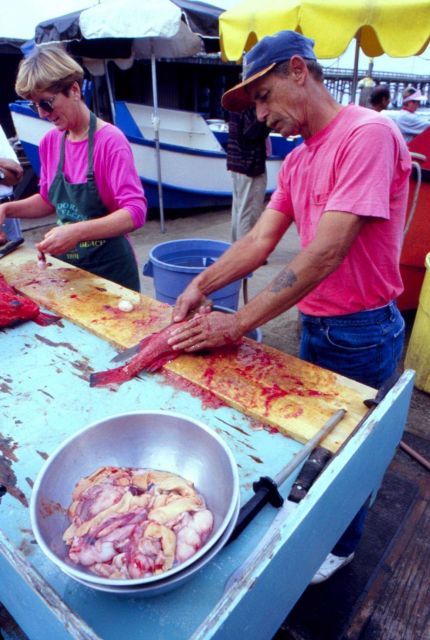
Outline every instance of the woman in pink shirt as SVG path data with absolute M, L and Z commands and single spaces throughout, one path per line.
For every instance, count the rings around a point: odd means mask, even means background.
M 20 201 L 0 206 L 0 221 L 6 217 L 37 218 L 56 212 L 57 226 L 49 230 L 37 247 L 40 252 L 51 254 L 69 263 L 130 288 L 139 291 L 139 274 L 135 255 L 127 237 L 128 233 L 144 225 L 147 203 L 139 177 L 135 168 L 130 146 L 120 130 L 96 117 L 82 100 L 83 69 L 60 47 L 51 46 L 38 49 L 20 63 L 15 90 L 21 97 L 32 100 L 32 108 L 55 126 L 40 142 L 41 169 L 40 193 Z

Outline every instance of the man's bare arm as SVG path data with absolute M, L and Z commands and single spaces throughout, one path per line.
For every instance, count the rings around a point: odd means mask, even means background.
M 365 222 L 365 218 L 348 213 L 340 212 L 326 212 L 322 217 L 314 241 L 299 253 L 274 279 L 271 283 L 247 305 L 237 313 L 241 327 L 246 331 L 261 325 L 292 307 L 317 286 L 325 278 L 337 269 L 347 254 Z
M 346 255 L 366 220 L 352 214 L 340 212 L 327 212 L 321 219 L 316 236 L 313 242 L 299 253 L 274 279 L 266 288 L 246 305 L 234 314 L 225 314 L 215 313 L 198 315 L 172 333 L 169 343 L 176 349 L 192 351 L 218 346 L 234 342 L 248 331 L 260 326 L 293 306 L 339 266 Z
M 272 209 L 266 209 L 256 224 L 250 232 L 231 246 L 215 263 L 198 275 L 178 298 L 173 313 L 174 322 L 183 320 L 190 311 L 198 307 L 205 297 L 226 285 L 247 275 L 264 263 L 292 222 L 283 214 Z

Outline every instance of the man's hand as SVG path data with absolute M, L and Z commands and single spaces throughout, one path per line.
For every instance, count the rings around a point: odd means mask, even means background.
M 76 247 L 77 244 L 84 239 L 81 234 L 80 229 L 80 223 L 73 223 L 55 227 L 49 230 L 42 241 L 36 244 L 38 251 L 53 255 L 64 253 Z
M 173 322 L 179 322 L 183 320 L 191 313 L 197 310 L 201 313 L 204 313 L 210 309 L 211 303 L 201 291 L 195 281 L 192 281 L 177 299 L 172 314 L 172 318 Z
M 243 334 L 239 321 L 236 314 L 232 314 L 220 312 L 211 312 L 209 313 L 198 313 L 184 325 L 172 331 L 171 337 L 168 341 L 169 345 L 175 350 L 184 350 L 188 352 L 194 352 L 204 349 L 234 344 L 239 341 Z

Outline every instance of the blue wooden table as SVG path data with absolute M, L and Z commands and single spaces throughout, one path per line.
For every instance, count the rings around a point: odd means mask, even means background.
M 64 320 L 61 326 L 40 327 L 30 322 L 0 334 L 1 353 L 0 388 L 0 471 L 11 471 L 15 490 L 2 497 L 0 507 L 0 600 L 31 640 L 78 638 L 175 640 L 190 638 L 271 638 L 308 584 L 314 572 L 367 496 L 376 490 L 400 440 L 406 422 L 414 375 L 412 371 L 405 372 L 396 385 L 330 464 L 295 511 L 269 529 L 277 512 L 272 506 L 265 507 L 238 539 L 223 549 L 186 583 L 171 592 L 151 598 L 117 596 L 98 592 L 79 584 L 61 572 L 42 554 L 32 535 L 28 505 L 32 485 L 47 456 L 66 438 L 93 422 L 113 414 L 138 410 L 169 410 L 190 415 L 204 422 L 222 436 L 231 448 L 239 466 L 242 505 L 252 494 L 252 481 L 263 475 L 273 476 L 304 446 L 279 434 L 255 429 L 250 420 L 237 411 L 226 407 L 206 409 L 199 399 L 169 385 L 161 374 L 145 374 L 123 385 L 115 393 L 108 389 L 90 389 L 88 382 L 88 370 L 103 370 L 115 352 L 109 344 Z M 265 548 L 242 579 L 224 590 L 229 576 L 251 553 L 263 535 L 269 531 L 270 535 Z M 284 495 L 288 494 L 292 479 L 281 488 Z

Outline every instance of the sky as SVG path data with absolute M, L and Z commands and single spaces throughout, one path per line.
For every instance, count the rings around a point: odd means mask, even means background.
M 39 2 L 32 0 L 14 0 L 12 5 L 13 11 L 7 11 L 3 13 L 0 28 L 0 37 L 6 37 L 26 40 L 33 38 L 36 25 L 41 21 L 84 8 L 96 3 L 96 0 L 61 0 L 60 6 L 57 0 L 43 0 Z M 374 70 L 416 74 L 421 75 L 430 75 L 430 45 L 422 55 L 405 58 L 392 58 L 386 55 L 380 56 L 374 59 Z M 319 60 L 324 67 L 345 68 L 353 68 L 355 46 L 354 41 L 340 58 L 333 60 Z M 207 3 L 229 10 L 239 0 L 203 0 Z M 367 70 L 370 61 L 364 54 L 360 52 L 359 69 Z
M 2 12 L 0 27 L 0 37 L 27 40 L 34 37 L 36 25 L 40 22 L 46 20 L 78 10 L 86 8 L 94 3 L 90 0 L 61 0 L 61 4 L 56 0 L 44 0 L 37 2 L 34 0 L 13 0 L 7 11 Z
M 374 64 L 373 71 L 382 71 L 422 75 L 430 76 L 430 45 L 421 56 L 415 56 L 403 58 L 393 58 L 384 54 L 373 59 Z M 353 68 L 355 49 L 355 39 L 343 55 L 336 59 L 332 60 L 319 60 L 323 67 L 344 68 Z M 359 61 L 359 69 L 368 70 L 370 59 L 362 52 L 360 52 Z

